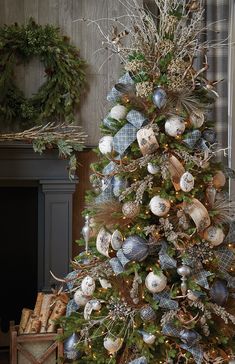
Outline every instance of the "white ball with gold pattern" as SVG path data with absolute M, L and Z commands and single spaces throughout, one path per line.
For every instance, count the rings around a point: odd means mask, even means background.
M 218 245 L 222 244 L 225 237 L 225 235 L 222 229 L 218 227 L 214 226 L 211 226 L 205 230 L 204 233 L 204 238 L 208 241 L 214 246 L 218 246 Z
M 150 200 L 150 204 L 149 204 L 151 212 L 155 215 L 161 217 L 161 216 L 165 216 L 169 211 L 171 206 L 170 201 L 160 197 L 159 195 L 155 196 Z
M 188 172 L 186 172 L 181 176 L 180 181 L 180 187 L 183 192 L 189 192 L 193 189 L 194 185 L 194 178 L 192 174 Z
M 145 285 L 149 291 L 153 293 L 157 293 L 163 291 L 165 288 L 167 284 L 167 278 L 161 271 L 158 275 L 153 272 L 150 272 L 147 276 L 145 280 Z
M 170 136 L 175 137 L 179 136 L 183 134 L 185 130 L 185 122 L 183 118 L 177 115 L 169 117 L 165 123 L 165 132 Z
M 113 149 L 113 136 L 107 135 L 105 135 L 100 139 L 98 147 L 101 153 L 105 155 L 111 153 Z

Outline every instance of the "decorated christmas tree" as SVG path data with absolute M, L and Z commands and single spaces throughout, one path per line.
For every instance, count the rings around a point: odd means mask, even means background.
M 65 352 L 68 359 L 76 360 L 80 363 L 156 364 L 193 363 L 234 363 L 235 347 L 233 339 L 235 325 L 234 292 L 235 286 L 233 240 L 233 204 L 229 201 L 226 185 L 228 175 L 233 177 L 233 172 L 218 162 L 218 153 L 223 151 L 216 141 L 215 120 L 210 120 L 210 111 L 219 95 L 214 89 L 214 83 L 207 80 L 205 72 L 208 68 L 206 53 L 208 44 L 200 41 L 200 35 L 203 30 L 203 9 L 200 1 L 154 0 L 159 11 L 156 16 L 133 1 L 133 5 L 129 2 L 129 26 L 120 30 L 121 18 L 117 18 L 111 36 L 107 37 L 104 45 L 120 56 L 124 70 L 121 77 L 108 95 L 111 110 L 101 125 L 102 134 L 98 149 L 99 161 L 92 165 L 91 179 L 94 189 L 87 194 L 86 224 L 83 231 L 86 248 L 73 262 L 73 270 L 65 279 L 71 298 L 67 310 L 67 317 L 61 321 L 66 333 Z M 202 67 L 195 67 L 197 57 L 202 60 Z

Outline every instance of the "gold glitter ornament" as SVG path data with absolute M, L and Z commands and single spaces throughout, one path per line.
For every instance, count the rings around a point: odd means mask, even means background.
M 144 63 L 142 61 L 134 60 L 133 61 L 127 62 L 124 68 L 125 68 L 126 71 L 133 72 L 137 72 L 141 70 L 144 66 Z
M 135 202 L 125 202 L 122 207 L 122 211 L 124 216 L 129 218 L 133 218 L 139 214 L 140 210 L 140 206 Z

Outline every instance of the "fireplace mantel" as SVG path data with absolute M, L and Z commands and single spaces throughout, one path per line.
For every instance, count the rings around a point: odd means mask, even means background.
M 71 258 L 72 240 L 72 208 L 73 194 L 75 191 L 77 180 L 69 181 L 68 174 L 68 161 L 59 159 L 57 149 L 46 150 L 44 154 L 35 153 L 31 145 L 19 143 L 0 143 L 0 186 L 38 186 L 38 290 L 43 290 L 48 291 L 55 282 L 51 277 L 50 270 L 57 276 L 63 277 L 69 272 L 69 262 Z

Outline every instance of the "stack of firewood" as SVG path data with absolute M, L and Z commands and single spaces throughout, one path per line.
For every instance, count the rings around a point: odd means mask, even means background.
M 56 331 L 56 327 L 55 320 L 61 317 L 65 314 L 68 301 L 68 297 L 65 293 L 57 294 L 46 294 L 42 292 L 38 292 L 37 298 L 35 306 L 33 310 L 26 308 L 25 307 L 22 311 L 21 319 L 19 327 L 19 334 L 26 334 L 47 333 L 51 333 Z

